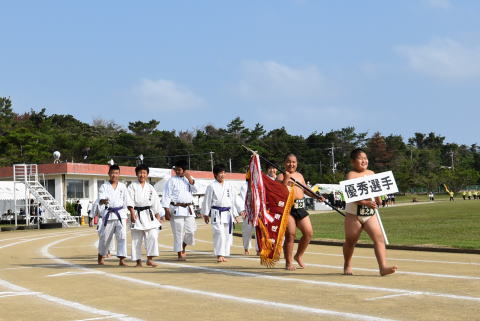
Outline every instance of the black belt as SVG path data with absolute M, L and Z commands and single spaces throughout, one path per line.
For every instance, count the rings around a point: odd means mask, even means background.
M 171 202 L 170 205 L 174 206 L 187 207 L 191 205 L 193 205 L 193 203 L 177 203 Z
M 140 216 L 140 212 L 148 210 L 148 211 L 150 215 L 150 219 L 153 221 L 154 218 L 153 217 L 152 210 L 151 212 L 151 208 L 150 206 L 147 206 L 143 207 L 134 207 L 134 211 L 135 209 Z

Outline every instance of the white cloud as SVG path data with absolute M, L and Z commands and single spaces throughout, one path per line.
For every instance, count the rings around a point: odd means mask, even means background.
M 257 61 L 251 61 L 243 64 L 242 69 L 242 78 L 235 90 L 244 98 L 258 101 L 290 103 L 295 102 L 299 103 L 312 102 L 317 102 L 322 98 L 331 95 L 332 91 L 326 80 L 315 66 L 310 66 L 303 68 L 295 68 L 272 61 L 259 62 Z
M 409 66 L 414 71 L 438 78 L 454 79 L 471 78 L 480 76 L 480 46 L 468 46 L 448 38 L 434 40 L 427 44 L 418 46 L 410 45 L 401 46 L 397 47 L 397 51 L 402 55 L 407 58 Z
M 133 92 L 144 108 L 145 107 L 154 110 L 184 110 L 197 108 L 205 106 L 206 104 L 205 100 L 195 94 L 190 90 L 172 81 L 162 79 L 158 80 L 142 79 L 140 83 L 134 86 Z
M 447 9 L 451 8 L 452 6 L 450 0 L 424 0 L 428 5 L 434 8 Z

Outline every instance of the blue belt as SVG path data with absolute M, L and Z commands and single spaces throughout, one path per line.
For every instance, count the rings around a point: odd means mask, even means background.
M 219 211 L 220 212 L 230 211 L 230 207 L 224 207 L 212 206 L 211 208 Z
M 217 210 L 221 213 L 223 212 L 230 211 L 231 208 L 229 207 L 225 207 L 213 206 L 210 208 Z M 233 226 L 233 221 L 231 215 L 229 215 L 229 223 L 228 221 L 229 227 L 229 234 L 232 234 Z
M 104 220 L 103 225 L 106 226 L 110 215 L 112 213 L 114 213 L 117 217 L 121 224 L 123 224 L 121 218 L 119 211 L 119 210 L 123 209 L 123 205 L 122 207 L 110 208 L 106 209 L 108 210 L 105 216 Z

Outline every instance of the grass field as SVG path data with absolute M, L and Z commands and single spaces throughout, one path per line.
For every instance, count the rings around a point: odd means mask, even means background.
M 480 201 L 469 201 L 457 200 L 456 202 L 440 201 L 424 204 L 399 206 L 380 209 L 382 220 L 390 242 L 395 245 L 433 245 L 459 248 L 480 249 Z M 343 218 L 333 212 L 310 216 L 314 227 L 314 239 L 328 239 L 343 240 L 344 236 L 343 229 Z M 362 233 L 361 242 L 371 242 L 366 233 Z
M 381 208 L 380 212 L 387 235 L 391 245 L 425 245 L 471 249 L 480 249 L 480 200 L 465 201 L 457 197 L 455 202 L 449 202 L 442 197 L 440 201 L 419 203 L 385 208 Z M 310 216 L 314 229 L 314 239 L 321 240 L 344 240 L 343 217 L 333 211 Z M 360 243 L 372 243 L 365 231 L 360 238 Z M 397 204 L 412 202 L 411 198 L 407 196 L 397 199 Z M 236 224 L 236 231 L 241 233 L 241 224 Z M 427 197 L 422 198 L 417 196 L 417 200 L 424 201 Z M 300 233 L 296 233 L 299 238 Z

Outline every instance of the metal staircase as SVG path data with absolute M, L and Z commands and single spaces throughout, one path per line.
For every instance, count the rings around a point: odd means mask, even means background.
M 74 227 L 79 225 L 75 218 L 72 216 L 64 208 L 40 183 L 38 179 L 38 166 L 35 164 L 15 164 L 13 167 L 15 184 L 20 183 L 24 184 L 26 189 L 26 194 L 30 193 L 43 208 L 44 212 L 42 218 L 46 222 L 51 221 L 55 221 L 62 224 L 63 227 Z M 27 223 L 29 220 L 29 212 L 27 208 Z

